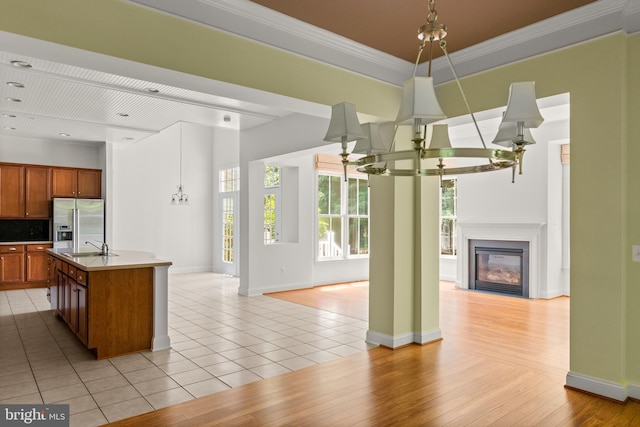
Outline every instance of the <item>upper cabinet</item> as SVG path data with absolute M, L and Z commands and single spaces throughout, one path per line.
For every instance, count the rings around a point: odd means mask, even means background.
M 25 166 L 25 217 L 32 218 L 50 218 L 50 168 L 46 167 Z
M 102 171 L 97 169 L 84 169 L 23 164 L 5 163 L 0 163 L 0 218 L 9 218 L 13 219 L 26 218 L 51 218 L 51 198 L 56 197 L 83 198 L 101 198 L 101 183 Z
M 25 210 L 24 177 L 24 167 L 19 165 L 4 164 L 0 164 L 0 217 L 5 218 L 17 218 L 24 217 Z
M 101 198 L 101 170 L 78 169 L 77 174 L 77 197 L 82 198 Z
M 101 198 L 101 170 L 64 168 L 51 168 L 52 174 L 51 197 L 86 198 Z

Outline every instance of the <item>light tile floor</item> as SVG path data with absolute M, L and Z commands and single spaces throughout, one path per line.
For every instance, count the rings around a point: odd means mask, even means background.
M 291 371 L 365 350 L 366 321 L 265 296 L 244 297 L 237 295 L 238 279 L 214 273 L 194 273 L 169 275 L 169 331 L 173 348 L 156 352 L 145 352 L 98 361 L 82 345 L 50 308 L 45 289 L 0 291 L 0 403 L 18 403 L 31 404 L 70 403 L 71 425 L 84 427 L 103 424 Z

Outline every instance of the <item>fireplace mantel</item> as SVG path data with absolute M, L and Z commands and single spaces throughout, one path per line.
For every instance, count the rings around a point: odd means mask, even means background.
M 545 276 L 541 270 L 541 260 L 546 257 L 546 251 L 541 242 L 544 223 L 495 223 L 485 222 L 481 223 L 459 222 L 457 226 L 457 246 L 458 250 L 457 263 L 457 275 L 456 286 L 463 289 L 469 289 L 469 240 L 473 239 L 484 240 L 496 240 L 523 241 L 529 243 L 529 298 L 539 298 L 541 293 L 540 278 Z

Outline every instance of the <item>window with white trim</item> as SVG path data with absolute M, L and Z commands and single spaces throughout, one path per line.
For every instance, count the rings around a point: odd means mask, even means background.
M 335 259 L 341 259 L 368 256 L 369 252 L 369 191 L 367 179 L 362 175 L 349 175 L 346 182 L 342 173 L 319 170 L 317 178 L 318 222 L 318 260 Z
M 280 168 L 273 166 L 265 166 L 264 179 L 264 193 L 263 197 L 264 221 L 263 241 L 265 245 L 277 243 L 280 241 L 280 201 L 281 197 L 280 184 Z
M 443 178 L 441 187 L 440 208 L 440 249 L 441 255 L 456 255 L 457 250 L 456 245 L 457 197 L 457 178 Z
M 224 169 L 219 171 L 219 191 L 221 203 L 222 231 L 222 262 L 229 264 L 233 264 L 234 260 L 234 239 L 235 213 L 237 208 L 235 203 L 239 189 L 239 167 Z

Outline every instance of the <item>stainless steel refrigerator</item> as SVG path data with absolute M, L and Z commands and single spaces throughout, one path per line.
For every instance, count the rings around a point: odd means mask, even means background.
M 53 198 L 53 240 L 54 248 L 71 248 L 75 251 L 81 248 L 88 247 L 94 247 L 86 243 L 89 241 L 99 246 L 99 242 L 104 242 L 104 201 L 101 199 L 84 199 L 62 198 Z

